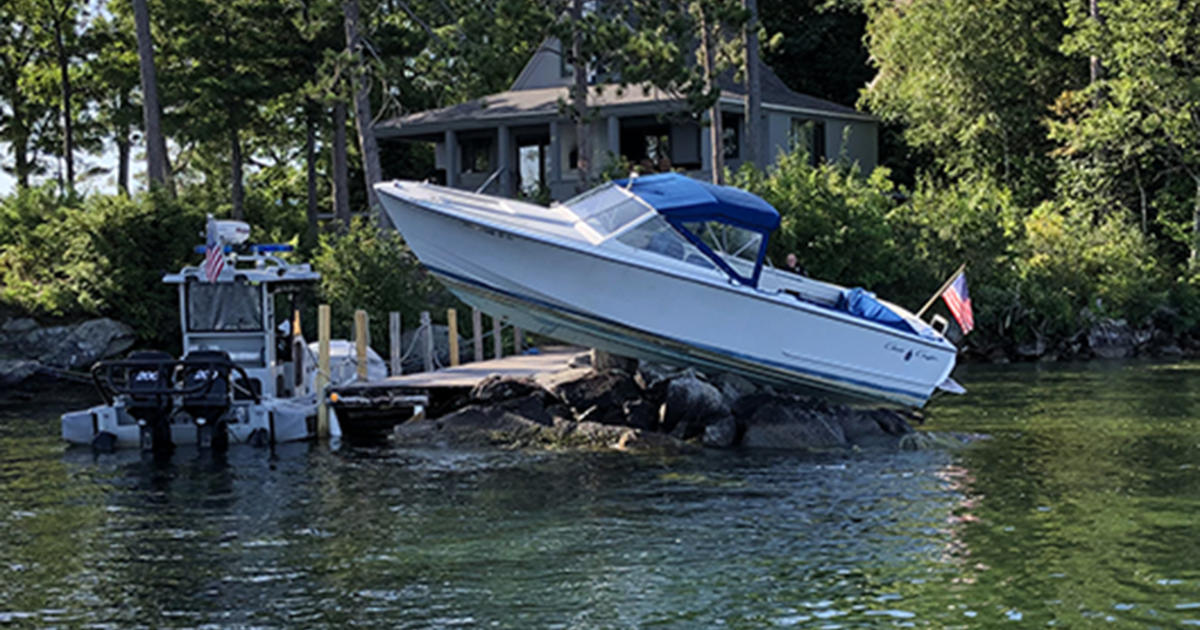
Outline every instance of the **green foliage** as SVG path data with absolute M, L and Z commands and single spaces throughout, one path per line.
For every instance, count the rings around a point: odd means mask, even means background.
M 782 217 L 781 226 L 771 240 L 769 258 L 781 262 L 788 252 L 794 252 L 811 275 L 832 281 L 863 286 L 887 294 L 904 280 L 908 265 L 896 243 L 888 215 L 896 204 L 894 188 L 885 169 L 877 169 L 866 179 L 855 169 L 825 163 L 813 167 L 807 155 L 801 152 L 780 155 L 777 164 L 767 174 L 747 165 L 731 178 L 731 184 L 758 194 L 778 209 Z
M 441 286 L 420 268 L 415 257 L 397 233 L 390 230 L 382 231 L 364 218 L 356 218 L 346 233 L 322 235 L 313 265 L 322 275 L 320 286 L 321 299 L 330 304 L 335 336 L 350 337 L 350 327 L 355 309 L 366 309 L 374 327 L 386 324 L 389 311 L 401 312 L 402 321 L 414 325 L 419 320 L 419 311 L 429 309 L 437 310 L 452 303 L 452 299 Z
M 0 234 L 6 235 L 0 246 L 0 300 L 37 315 L 68 317 L 106 315 L 132 325 L 147 342 L 163 344 L 178 331 L 176 295 L 161 284 L 161 275 L 196 261 L 192 250 L 205 217 L 203 208 L 147 194 L 131 199 L 121 196 L 94 196 L 83 200 L 58 198 L 48 188 L 25 190 L 5 200 L 0 207 Z

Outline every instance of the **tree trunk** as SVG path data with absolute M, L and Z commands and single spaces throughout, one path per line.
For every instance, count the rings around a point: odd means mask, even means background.
M 231 188 L 232 218 L 241 221 L 244 217 L 244 195 L 242 150 L 240 144 L 240 134 L 235 122 L 230 128 L 231 156 Z
M 723 184 L 724 156 L 723 135 L 719 87 L 714 76 L 714 55 L 712 37 L 712 29 L 707 16 L 701 11 L 700 15 L 701 29 L 702 60 L 706 91 L 711 95 L 715 91 L 716 100 L 710 110 L 710 154 L 711 180 L 714 184 Z
M 116 139 L 116 143 L 118 151 L 118 161 L 117 186 L 120 193 L 127 197 L 130 195 L 129 186 L 129 178 L 131 147 L 128 132 L 119 135 Z
M 1190 265 L 1193 270 L 1200 268 L 1200 177 L 1193 177 L 1196 188 L 1193 211 L 1193 228 L 1192 245 L 1190 255 Z
M 147 175 L 150 186 L 166 186 L 168 191 L 173 194 L 166 148 L 161 123 L 161 107 L 158 94 L 147 0 L 132 0 L 136 27 L 141 83 L 143 98 L 143 114 L 147 152 Z
M 576 140 L 577 167 L 579 175 L 579 193 L 590 187 L 591 151 L 590 133 L 588 121 L 589 115 L 587 100 L 588 87 L 587 82 L 587 60 L 583 57 L 582 40 L 583 0 L 573 0 L 571 15 L 573 30 L 571 54 L 574 68 L 574 77 L 571 93 Z
M 306 107 L 306 116 L 305 161 L 306 170 L 307 202 L 306 211 L 308 238 L 312 244 L 316 242 L 318 231 L 318 212 L 316 154 L 316 136 L 318 123 L 315 110 L 316 104 L 309 102 Z
M 348 182 L 347 147 L 346 129 L 347 115 L 347 105 L 339 100 L 334 106 L 333 115 L 333 153 L 332 157 L 334 206 L 336 219 L 348 228 L 350 224 L 350 208 Z
M 60 77 L 60 87 L 63 140 L 63 157 L 66 167 L 65 190 L 74 193 L 75 174 L 73 154 L 74 147 L 73 138 L 73 119 L 71 105 L 72 89 L 70 80 L 69 63 L 62 32 L 62 22 L 65 18 L 65 7 L 63 13 L 59 13 L 53 1 L 51 7 L 55 14 L 53 18 L 53 25 L 56 51 Z
M 376 215 L 377 223 L 382 227 L 390 224 L 379 205 L 374 185 L 381 180 L 381 171 L 377 141 L 373 132 L 371 106 L 369 98 L 370 88 L 366 67 L 362 57 L 359 26 L 359 6 L 357 0 L 346 0 L 343 4 L 347 48 L 353 56 L 355 69 L 351 76 L 354 99 L 356 125 L 362 157 L 369 211 Z
M 12 117 L 9 140 L 15 161 L 14 175 L 19 189 L 29 189 L 30 180 L 29 180 L 33 167 L 28 157 L 29 131 L 25 124 L 24 99 L 20 91 L 19 80 L 19 75 L 14 74 L 8 77 L 11 99 L 10 107 L 12 112 Z
M 1100 57 L 1096 55 L 1091 55 L 1089 59 L 1089 65 L 1090 83 L 1094 85 L 1102 76 L 1103 70 Z M 1102 24 L 1099 13 L 1098 6 L 1098 0 L 1089 0 L 1089 18 L 1099 24 Z
M 743 4 L 750 16 L 748 22 L 744 28 L 745 54 L 745 69 L 747 93 L 745 100 L 745 146 L 744 160 L 749 162 L 760 168 L 765 168 L 767 159 L 763 154 L 761 127 L 762 122 L 761 99 L 761 79 L 759 55 L 758 20 L 757 0 L 743 0 Z

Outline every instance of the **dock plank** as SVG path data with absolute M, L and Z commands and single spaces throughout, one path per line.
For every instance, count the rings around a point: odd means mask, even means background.
M 338 389 L 347 390 L 361 388 L 421 389 L 440 388 L 471 388 L 492 374 L 514 377 L 534 377 L 540 374 L 559 372 L 568 369 L 570 359 L 585 350 L 581 348 L 557 346 L 540 350 L 537 354 L 524 354 L 465 364 L 433 371 L 399 375 L 382 380 L 350 383 Z

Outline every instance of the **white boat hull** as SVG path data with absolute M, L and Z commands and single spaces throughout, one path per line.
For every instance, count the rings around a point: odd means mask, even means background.
M 404 197 L 400 191 L 380 186 L 381 199 L 391 219 L 423 264 L 465 302 L 537 334 L 647 360 L 740 374 L 759 382 L 846 399 L 903 406 L 922 406 L 954 366 L 955 348 L 946 342 L 908 334 L 819 305 L 803 303 L 786 294 L 766 292 L 730 282 L 717 270 L 699 270 L 686 262 L 663 259 L 653 266 L 638 260 L 624 260 L 607 252 L 458 214 L 452 204 Z
M 252 433 L 261 429 L 270 444 L 311 439 L 315 436 L 316 399 L 305 401 L 264 399 L 261 404 L 247 403 L 234 405 L 226 425 L 230 444 L 250 442 Z M 141 429 L 136 419 L 129 415 L 123 405 L 118 402 L 111 405 L 103 405 L 64 414 L 62 418 L 62 438 L 71 444 L 92 445 L 98 435 L 105 432 L 115 437 L 113 448 L 137 448 L 143 446 Z M 179 416 L 171 422 L 171 438 L 174 445 L 189 445 L 197 443 L 200 432 L 195 423 L 185 416 Z

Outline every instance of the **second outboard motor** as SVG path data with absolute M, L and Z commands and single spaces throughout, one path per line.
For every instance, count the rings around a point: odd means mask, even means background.
M 228 435 L 225 416 L 231 405 L 231 389 L 230 380 L 233 363 L 225 351 L 203 350 L 190 352 L 182 362 L 183 391 L 180 408 L 194 419 L 197 431 L 197 444 L 201 447 L 211 446 L 215 450 L 222 451 L 228 449 Z
M 125 388 L 129 396 L 127 407 L 128 414 L 138 421 L 143 448 L 151 448 L 158 453 L 168 453 L 174 448 L 170 425 L 170 414 L 172 406 L 173 371 L 175 364 L 173 357 L 163 351 L 135 351 L 129 355 L 124 366 Z

